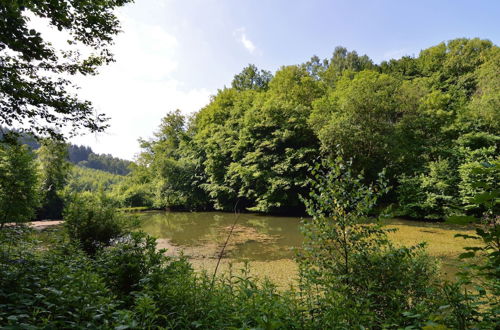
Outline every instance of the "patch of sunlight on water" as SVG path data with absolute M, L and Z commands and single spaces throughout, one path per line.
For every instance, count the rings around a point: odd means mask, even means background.
M 191 261 L 195 269 L 213 272 L 218 257 L 230 230 L 236 221 L 232 234 L 224 253 L 219 272 L 227 271 L 229 263 L 233 263 L 233 270 L 243 267 L 245 261 L 250 262 L 251 275 L 260 278 L 266 277 L 283 287 L 293 284 L 297 274 L 297 266 L 293 260 L 293 250 L 301 246 L 302 236 L 299 229 L 301 217 L 289 217 L 267 216 L 253 214 L 244 214 L 236 215 L 231 213 L 211 212 L 146 212 L 140 214 L 142 230 L 158 238 L 159 247 L 168 249 L 167 254 L 175 255 L 182 251 Z M 453 237 L 459 233 L 474 233 L 473 228 L 439 223 L 429 223 L 397 219 L 387 220 L 388 227 L 399 229 L 389 235 L 396 244 L 411 246 L 425 241 L 428 253 L 439 258 L 442 262 L 444 276 L 451 279 L 456 271 L 458 255 L 463 252 L 463 246 L 470 246 L 472 242 Z

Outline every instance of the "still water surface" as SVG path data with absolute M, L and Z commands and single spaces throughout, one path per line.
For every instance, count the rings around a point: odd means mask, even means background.
M 223 256 L 238 261 L 244 260 L 255 261 L 272 261 L 292 258 L 294 254 L 293 249 L 301 246 L 302 238 L 300 231 L 300 224 L 301 218 L 293 217 L 268 216 L 255 214 L 238 214 L 215 212 L 200 212 L 196 213 L 182 212 L 146 212 L 141 214 L 142 229 L 148 233 L 158 238 L 161 246 L 169 248 L 173 252 L 177 253 L 182 250 L 191 259 L 202 259 L 206 260 L 217 258 L 234 223 L 236 223 L 228 244 Z M 442 223 L 429 223 L 396 219 L 388 221 L 389 227 L 398 230 L 389 236 L 395 243 L 410 246 L 423 242 L 427 242 L 427 250 L 430 254 L 440 258 L 445 264 L 455 263 L 464 246 L 470 246 L 472 242 L 455 238 L 456 233 L 473 233 L 471 228 L 450 225 Z
M 185 251 L 187 256 L 197 258 L 214 258 L 219 254 L 231 229 L 236 222 L 226 250 L 225 257 L 238 260 L 264 261 L 291 258 L 294 253 L 292 249 L 300 246 L 302 242 L 302 236 L 299 229 L 301 218 L 292 217 L 267 216 L 255 214 L 242 214 L 236 215 L 231 213 L 213 212 L 148 212 L 140 214 L 142 229 L 149 234 L 158 238 L 167 240 L 172 245 Z

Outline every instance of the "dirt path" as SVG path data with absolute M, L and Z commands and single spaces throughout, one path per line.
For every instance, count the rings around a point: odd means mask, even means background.
M 58 225 L 64 222 L 61 220 L 45 220 L 43 221 L 34 221 L 29 223 L 29 225 L 33 228 L 40 230 L 46 229 L 47 227 Z

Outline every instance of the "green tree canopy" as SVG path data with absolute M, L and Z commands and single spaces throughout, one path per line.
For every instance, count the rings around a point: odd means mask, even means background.
M 0 225 L 2 228 L 6 222 L 20 223 L 32 220 L 35 215 L 35 211 L 38 206 L 39 197 L 38 192 L 38 184 L 36 166 L 33 153 L 25 146 L 14 144 L 8 144 L 0 143 Z
M 44 218 L 61 219 L 63 207 L 62 189 L 65 187 L 70 170 L 71 165 L 68 160 L 68 150 L 66 144 L 55 140 L 49 140 L 47 139 L 42 141 L 42 145 L 37 151 L 40 180 L 40 186 L 42 202 L 42 207 L 39 213 L 39 217 Z
M 253 89 L 256 90 L 264 90 L 268 88 L 269 81 L 271 80 L 272 74 L 268 71 L 263 70 L 259 70 L 255 65 L 251 64 L 241 70 L 243 71 L 235 76 L 231 84 L 234 89 L 242 91 L 243 90 Z
M 400 214 L 421 218 L 442 219 L 456 208 L 464 205 L 477 189 L 473 188 L 474 170 L 483 162 L 490 162 L 498 158 L 499 142 L 498 120 L 499 80 L 499 48 L 486 39 L 456 39 L 425 49 L 416 57 L 406 56 L 376 65 L 367 57 L 341 47 L 336 48 L 331 58 L 324 59 L 314 56 L 306 63 L 281 67 L 265 85 L 258 83 L 264 73 L 251 64 L 235 77 L 232 87 L 219 90 L 211 99 L 209 104 L 189 118 L 181 116 L 180 112 L 167 114 L 154 140 L 143 144 L 144 151 L 132 177 L 142 184 L 152 178 L 152 189 L 159 197 L 160 205 L 164 206 L 167 200 L 194 205 L 196 198 L 200 199 L 197 207 L 233 210 L 234 206 L 264 212 L 305 211 L 298 196 L 308 192 L 305 183 L 310 175 L 309 168 L 318 157 L 334 159 L 340 155 L 352 161 L 355 172 L 364 172 L 364 184 L 374 180 L 382 168 L 387 168 L 387 179 L 394 188 L 384 201 L 397 203 Z

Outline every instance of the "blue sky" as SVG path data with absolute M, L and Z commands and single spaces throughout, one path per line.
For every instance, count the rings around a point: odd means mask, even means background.
M 111 116 L 111 127 L 107 133 L 76 138 L 72 142 L 89 145 L 97 152 L 108 153 L 131 160 L 139 150 L 137 139 L 151 137 L 166 112 L 180 108 L 186 115 L 201 108 L 218 89 L 230 84 L 233 76 L 249 63 L 273 72 L 283 65 L 302 63 L 314 55 L 324 58 L 330 56 L 335 47 L 339 45 L 369 56 L 376 62 L 405 55 L 418 55 L 419 51 L 444 41 L 460 37 L 478 37 L 491 40 L 498 45 L 500 41 L 500 1 L 437 1 L 364 1 L 204 0 L 135 0 L 137 2 L 119 10 L 119 15 L 123 23 L 123 33 L 117 37 L 115 47 L 116 63 L 102 69 L 99 77 L 82 78 L 77 81 L 82 87 L 81 95 L 95 103 L 97 109 Z

